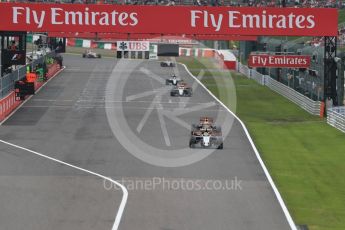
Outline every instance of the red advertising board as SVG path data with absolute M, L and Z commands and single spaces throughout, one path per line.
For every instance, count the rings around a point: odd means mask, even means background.
M 256 54 L 252 54 L 249 56 L 248 65 L 251 67 L 262 67 L 283 68 L 309 68 L 310 64 L 310 56 L 294 55 L 278 55 Z
M 52 4 L 20 3 L 0 3 L 0 31 L 28 31 L 59 32 L 95 32 L 118 33 L 147 33 L 170 34 L 198 34 L 239 35 L 254 35 L 301 36 L 336 36 L 338 29 L 338 13 L 336 9 L 326 8 L 271 8 L 249 7 L 219 7 L 177 6 L 171 7 L 157 6 L 120 5 L 102 4 L 98 5 L 86 4 Z

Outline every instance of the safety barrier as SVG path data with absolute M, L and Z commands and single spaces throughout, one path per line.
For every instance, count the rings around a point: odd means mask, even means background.
M 52 64 L 47 66 L 47 72 L 46 77 L 48 81 L 51 77 L 52 77 L 60 70 L 60 66 L 56 63 L 54 63 Z M 36 81 L 35 84 L 35 90 L 39 89 L 45 82 L 40 81 Z
M 23 66 L 0 78 L 0 99 L 5 97 L 14 89 L 14 85 L 16 81 L 21 80 L 25 78 L 26 70 L 26 66 Z M 51 52 L 42 57 L 39 58 L 28 64 L 27 65 L 31 66 L 31 69 L 37 65 L 44 62 L 45 58 L 50 58 L 54 57 L 55 53 Z
M 268 75 L 264 75 L 260 73 L 253 69 L 251 69 L 247 66 L 240 63 L 238 63 L 238 71 L 247 77 L 254 80 L 260 84 L 268 87 L 272 90 L 278 93 L 296 104 L 311 114 L 320 116 L 322 107 L 320 101 L 314 101 L 300 93 L 289 87 L 275 80 Z
M 251 79 L 253 79 L 257 82 L 262 85 L 266 85 L 265 84 L 266 75 L 264 75 L 254 70 L 249 68 L 249 67 L 238 62 L 237 66 L 238 72 L 239 72 Z
M 4 91 L 4 88 L 0 93 L 7 92 L 7 95 L 1 99 L 0 100 L 0 121 L 2 121 L 14 111 L 22 102 L 23 101 L 16 101 L 15 93 L 13 89 L 14 89 L 14 83 L 15 81 L 23 79 L 25 76 L 26 70 L 25 66 L 9 74 L 4 77 L 4 81 L 1 81 L 2 84 L 5 80 L 7 84 Z M 60 66 L 56 63 L 55 63 L 48 65 L 47 75 L 46 75 L 48 80 L 49 79 L 55 76 L 58 71 L 60 70 Z M 36 81 L 35 84 L 35 90 L 36 90 L 43 86 L 44 82 L 40 82 Z
M 266 76 L 265 85 L 267 86 L 274 91 L 280 94 L 288 99 L 301 107 L 301 108 L 314 115 L 320 115 L 321 102 L 319 101 L 314 101 L 311 99 L 298 92 L 291 88 L 279 82 L 268 76 Z
M 248 77 L 249 79 L 251 76 L 251 69 L 249 67 L 238 62 L 238 72 L 239 72 Z
M 266 78 L 270 77 L 266 75 L 264 75 L 256 71 L 251 71 L 251 76 L 250 78 L 255 80 L 257 82 L 262 85 L 266 85 Z
M 12 113 L 12 111 L 21 104 L 21 101 L 16 101 L 15 98 L 15 93 L 13 90 L 12 92 L 2 99 L 0 101 L 0 121 L 3 121 L 6 117 Z
M 345 106 L 341 106 L 343 107 L 334 107 L 327 110 L 327 123 L 332 126 L 338 129 L 343 132 L 345 132 Z
M 23 79 L 25 76 L 26 71 L 26 67 L 24 66 L 20 68 L 13 71 L 13 72 L 2 77 L 0 77 L 0 98 L 2 98 L 6 96 L 14 89 L 14 85 L 15 81 L 17 81 Z

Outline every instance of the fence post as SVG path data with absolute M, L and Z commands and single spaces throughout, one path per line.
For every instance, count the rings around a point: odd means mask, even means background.
M 320 117 L 323 118 L 325 114 L 325 103 L 322 101 L 320 105 Z

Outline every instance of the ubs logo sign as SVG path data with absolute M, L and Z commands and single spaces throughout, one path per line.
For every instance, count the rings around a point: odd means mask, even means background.
M 118 41 L 117 44 L 117 50 L 120 51 L 149 51 L 149 42 L 145 41 Z

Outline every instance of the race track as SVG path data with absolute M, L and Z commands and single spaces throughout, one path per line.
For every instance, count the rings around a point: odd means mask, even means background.
M 161 68 L 158 62 L 148 61 L 122 60 L 119 64 L 113 59 L 83 59 L 79 56 L 65 55 L 64 62 L 67 69 L 50 82 L 0 127 L 0 139 L 38 152 L 117 180 L 127 186 L 129 196 L 119 229 L 126 230 L 209 230 L 213 229 L 256 230 L 283 230 L 291 228 L 240 123 L 193 79 L 180 64 L 174 72 L 195 88 L 192 98 L 171 98 L 164 80 L 171 74 L 172 68 Z M 123 192 L 118 189 L 105 189 L 102 179 L 48 160 L 0 142 L 0 224 L 8 229 L 42 230 L 47 229 L 98 229 L 111 229 Z M 223 150 L 189 150 L 188 145 L 191 123 L 197 123 L 200 116 L 212 116 L 222 125 L 225 136 Z M 216 189 L 213 182 L 221 186 Z M 213 186 L 206 188 L 209 181 Z

